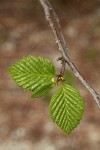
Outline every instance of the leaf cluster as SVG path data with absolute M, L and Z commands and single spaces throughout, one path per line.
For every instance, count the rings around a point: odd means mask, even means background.
M 55 73 L 55 69 L 52 63 L 47 59 L 46 59 L 39 57 L 27 56 L 29 57 L 24 58 L 21 60 L 17 62 L 11 67 L 9 68 L 9 72 L 11 76 L 18 86 L 19 86 L 25 90 L 29 90 L 32 91 L 32 98 L 36 98 L 44 96 L 53 88 L 59 84 L 55 81 L 54 80 L 56 75 Z M 66 134 L 70 134 L 74 128 L 78 125 L 82 117 L 82 116 L 84 109 L 84 101 L 82 97 L 80 95 L 79 91 L 75 88 L 63 82 L 61 86 L 51 99 L 49 111 L 52 119 Z

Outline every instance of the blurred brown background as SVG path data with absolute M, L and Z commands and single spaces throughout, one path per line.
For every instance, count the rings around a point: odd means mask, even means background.
M 44 98 L 36 99 L 38 100 L 29 101 L 31 94 L 30 92 L 25 92 L 21 89 L 15 85 L 15 83 L 11 78 L 7 70 L 9 67 L 11 65 L 19 59 L 30 54 L 34 56 L 39 56 L 49 58 L 54 64 L 58 72 L 60 68 L 60 64 L 56 61 L 60 54 L 56 45 L 51 31 L 45 19 L 42 7 L 37 0 L 0 0 L 0 150 L 100 150 L 100 111 L 93 100 L 91 96 L 88 92 L 82 85 L 72 74 L 71 69 L 70 71 L 69 67 L 66 73 L 67 82 L 73 84 L 80 90 L 81 94 L 84 98 L 86 103 L 86 109 L 82 120 L 78 127 L 73 131 L 71 135 L 67 136 L 53 123 L 49 115 L 48 110 L 51 94 L 48 95 Z M 100 0 L 83 0 L 85 1 L 77 0 L 51 0 L 52 3 L 60 19 L 64 34 L 70 50 L 69 53 L 73 61 L 84 77 L 94 88 L 94 89 L 100 93 Z

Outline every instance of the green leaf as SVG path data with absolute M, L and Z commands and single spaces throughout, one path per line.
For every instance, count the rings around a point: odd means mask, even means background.
M 70 134 L 74 128 L 78 125 L 82 117 L 82 116 L 84 109 L 84 103 L 83 99 L 80 95 L 79 91 L 78 91 L 73 87 L 66 84 L 64 84 L 54 95 L 51 100 L 50 107 L 50 113 L 53 120 L 65 133 Z
M 17 85 L 21 87 L 25 90 L 31 90 L 33 92 L 32 97 L 33 98 L 34 96 L 34 98 L 45 95 L 54 85 L 53 79 L 55 75 L 55 71 L 54 67 L 51 62 L 47 59 L 39 58 L 41 57 L 35 57 L 29 56 L 25 58 L 24 58 L 16 63 L 11 67 L 9 68 L 9 72 L 13 79 L 16 83 Z

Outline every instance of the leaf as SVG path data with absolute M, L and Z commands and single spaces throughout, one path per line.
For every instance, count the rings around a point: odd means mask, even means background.
M 15 79 L 16 84 L 21 87 L 25 90 L 31 90 L 33 93 L 31 98 L 36 97 L 34 98 L 45 95 L 54 85 L 53 79 L 55 75 L 55 71 L 54 67 L 51 62 L 47 59 L 39 58 L 41 57 L 35 57 L 29 56 L 25 58 L 24 58 L 16 63 L 11 67 L 9 68 L 9 72 L 13 79 L 14 81 Z
M 80 95 L 79 91 L 78 91 L 73 87 L 66 84 L 64 84 L 54 95 L 51 100 L 50 107 L 50 113 L 53 120 L 65 133 L 70 134 L 74 128 L 78 125 L 82 117 L 82 116 L 84 109 L 84 103 L 83 99 Z

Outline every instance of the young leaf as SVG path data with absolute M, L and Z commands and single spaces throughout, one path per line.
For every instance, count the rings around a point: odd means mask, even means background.
M 79 92 L 73 87 L 66 84 L 64 84 L 54 95 L 51 100 L 50 107 L 50 113 L 53 120 L 65 133 L 70 134 L 74 128 L 78 125 L 82 117 L 82 116 L 84 109 L 84 102 L 82 97 L 81 97 Z
M 21 87 L 25 90 L 31 90 L 33 93 L 32 97 L 36 97 L 34 98 L 45 95 L 53 86 L 54 84 L 54 82 L 52 82 L 52 78 L 53 79 L 55 75 L 55 71 L 54 67 L 51 62 L 47 59 L 39 58 L 41 57 L 35 57 L 29 56 L 25 58 L 24 58 L 16 63 L 11 67 L 9 69 L 10 74 L 15 81 L 17 85 Z

